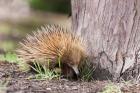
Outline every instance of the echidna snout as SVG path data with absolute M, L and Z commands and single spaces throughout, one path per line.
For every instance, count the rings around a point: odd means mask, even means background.
M 67 72 L 66 76 L 67 74 L 68 76 L 69 77 L 74 77 L 76 74 L 76 77 L 79 77 L 79 73 L 80 75 L 79 70 L 79 66 L 84 58 L 85 58 L 85 52 L 82 47 L 84 46 L 74 46 L 73 44 L 73 48 L 72 46 L 70 50 L 66 50 L 66 52 L 64 52 L 64 56 L 62 56 L 62 63 L 64 63 L 64 66 L 62 70 L 64 70 L 65 74 Z
M 77 80 L 79 77 L 79 73 L 76 74 L 72 67 L 68 66 L 67 64 L 63 64 L 62 69 L 62 74 L 64 78 L 68 78 L 75 79 Z M 76 68 L 78 71 L 78 72 L 80 71 Z

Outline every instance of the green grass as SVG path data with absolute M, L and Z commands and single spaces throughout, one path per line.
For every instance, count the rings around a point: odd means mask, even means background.
M 86 60 L 88 59 L 84 60 L 80 66 L 80 77 L 82 81 L 90 81 L 94 79 L 92 78 L 93 76 L 94 69 L 88 60 Z
M 113 83 L 108 83 L 110 84 L 107 84 L 104 88 L 102 92 L 99 93 L 122 93 L 120 88 L 122 88 L 118 86 Z
M 34 68 L 32 65 L 31 68 L 38 73 L 35 75 L 35 79 L 44 80 L 44 79 L 51 80 L 55 78 L 59 78 L 60 76 L 60 74 L 53 70 L 51 70 L 47 68 L 45 67 L 47 66 L 43 66 L 38 63 L 34 62 Z M 49 60 L 48 63 L 49 65 Z
M 39 64 L 41 62 L 35 62 L 37 61 L 33 62 L 33 67 L 31 64 L 30 67 L 36 72 L 37 72 L 35 75 L 35 79 L 43 80 L 47 80 L 45 79 L 49 80 L 56 79 L 60 79 L 61 73 L 61 72 L 62 71 L 58 70 L 59 69 L 61 68 L 61 57 L 58 57 L 58 61 L 57 61 L 59 66 L 59 68 L 58 66 L 58 69 L 48 69 L 51 67 L 49 67 L 50 65 L 50 61 L 48 58 L 47 62 L 47 66 Z
M 0 61 L 5 61 L 11 63 L 18 63 L 18 58 L 16 54 L 14 53 L 9 52 L 5 54 L 0 54 Z

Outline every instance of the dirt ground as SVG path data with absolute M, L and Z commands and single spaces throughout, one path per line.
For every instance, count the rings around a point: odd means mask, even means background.
M 42 80 L 28 79 L 29 77 L 30 76 L 34 74 L 30 73 L 25 73 L 18 71 L 18 66 L 17 68 L 16 64 L 11 64 L 4 62 L 6 63 L 1 63 L 0 72 L 0 80 L 5 81 L 6 79 L 8 80 L 7 89 L 7 93 L 95 93 L 102 90 L 102 86 L 103 87 L 105 86 L 105 82 L 101 81 L 103 82 L 97 81 L 99 82 L 86 82 L 74 81 L 70 81 L 65 79 L 59 80 L 50 80 L 52 81 Z
M 40 80 L 30 79 L 28 78 L 34 74 L 32 73 L 22 72 L 18 70 L 18 66 L 16 64 L 5 62 L 0 62 L 0 80 L 2 85 L 0 89 L 4 89 L 2 90 L 4 91 L 0 92 L 1 93 L 103 93 L 101 92 L 105 86 L 106 84 L 107 86 L 108 81 L 93 81 L 89 82 L 75 81 L 70 81 L 65 79 L 59 80 L 49 80 L 51 81 L 45 80 Z M 124 91 L 121 93 L 140 93 L 140 86 L 132 85 L 134 86 L 125 86 L 120 90 Z M 7 82 L 7 84 L 3 85 L 5 84 L 2 82 Z M 112 92 L 115 93 L 117 92 Z

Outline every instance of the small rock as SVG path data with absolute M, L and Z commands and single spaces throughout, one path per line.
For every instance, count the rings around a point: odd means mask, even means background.
M 50 88 L 45 88 L 50 91 L 52 89 Z

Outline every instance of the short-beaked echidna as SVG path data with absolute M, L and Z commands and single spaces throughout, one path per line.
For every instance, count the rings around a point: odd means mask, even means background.
M 28 64 L 30 64 L 34 62 L 38 62 L 40 64 L 50 68 L 50 69 L 54 69 L 57 64 L 58 66 L 58 59 L 60 58 L 61 63 L 62 65 L 61 69 L 63 74 L 70 76 L 68 77 L 72 77 L 74 74 L 79 75 L 78 67 L 80 63 L 86 56 L 86 44 L 85 44 L 83 39 L 79 36 L 78 36 L 71 32 L 58 25 L 47 25 L 43 27 L 37 31 L 34 31 L 33 34 L 29 34 L 23 41 L 24 42 L 20 42 L 20 47 L 17 51 L 18 55 L 22 61 Z M 69 69 L 73 70 L 74 73 L 70 73 Z M 48 65 L 48 60 L 50 61 L 49 66 Z

